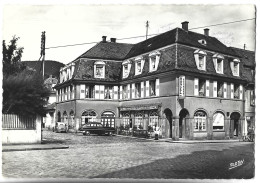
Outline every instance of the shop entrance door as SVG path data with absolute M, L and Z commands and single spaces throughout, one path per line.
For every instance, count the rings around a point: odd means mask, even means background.
M 184 108 L 184 109 L 181 110 L 179 114 L 179 138 L 188 138 L 189 136 L 189 131 L 187 131 L 188 127 L 188 124 L 187 123 L 189 114 L 188 110 Z

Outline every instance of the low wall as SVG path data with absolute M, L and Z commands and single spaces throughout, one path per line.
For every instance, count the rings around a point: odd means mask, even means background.
M 38 116 L 36 118 L 36 128 L 27 130 L 28 129 L 2 129 L 2 144 L 22 144 L 37 143 L 41 143 L 41 118 L 42 117 Z

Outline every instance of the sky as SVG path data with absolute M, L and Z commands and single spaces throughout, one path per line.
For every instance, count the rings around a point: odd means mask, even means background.
M 119 39 L 140 36 L 145 36 L 137 39 L 131 39 L 117 40 L 117 42 L 124 43 L 136 43 L 145 40 L 146 28 L 146 21 L 149 21 L 148 34 L 158 34 L 181 26 L 181 22 L 189 21 L 189 28 L 208 27 L 210 36 L 216 37 L 226 45 L 241 48 L 246 44 L 246 49 L 255 50 L 255 20 L 244 21 L 237 23 L 209 27 L 212 25 L 242 20 L 255 18 L 255 7 L 252 5 L 229 5 L 225 4 L 219 5 L 207 4 L 203 5 L 173 4 L 157 4 L 153 5 L 149 4 L 143 5 L 137 4 L 125 5 L 115 4 L 111 5 L 101 4 L 96 5 L 90 4 L 61 4 L 57 5 L 9 4 L 4 4 L 3 9 L 2 34 L 3 40 L 10 41 L 14 35 L 19 36 L 18 46 L 24 47 L 24 51 L 22 61 L 33 60 L 38 60 L 40 57 L 40 44 L 42 31 L 46 31 L 46 48 L 58 46 L 97 42 L 102 41 L 102 36 L 106 36 L 109 41 L 111 37 Z M 66 64 L 72 61 L 96 44 L 97 43 L 74 46 L 46 49 L 45 60 L 55 60 Z M 193 32 L 203 33 L 204 28 L 192 29 Z

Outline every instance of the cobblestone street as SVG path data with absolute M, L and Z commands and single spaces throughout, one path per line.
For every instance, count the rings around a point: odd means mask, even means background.
M 3 152 L 3 164 L 2 168 L 4 177 L 13 178 L 122 178 L 145 179 L 183 179 L 187 178 L 206 179 L 211 179 L 250 178 L 254 177 L 254 144 L 244 142 L 228 143 L 199 143 L 193 144 L 171 143 L 117 136 L 84 136 L 80 133 L 56 133 L 49 131 L 43 131 L 43 136 L 45 143 L 59 143 L 68 145 L 69 149 L 45 150 L 25 151 Z M 238 166 L 234 167 L 230 167 L 231 162 Z M 236 164 L 239 160 L 241 162 Z

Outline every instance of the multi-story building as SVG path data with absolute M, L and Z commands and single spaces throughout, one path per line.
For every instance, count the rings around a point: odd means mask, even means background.
M 117 43 L 115 38 L 111 38 L 109 43 L 103 35 L 103 40 L 60 70 L 60 82 L 55 86 L 57 93 L 57 120 L 66 122 L 72 128 L 76 129 L 81 125 L 90 121 L 100 121 L 105 125 L 117 127 L 129 125 L 133 129 L 137 128 L 146 130 L 150 127 L 160 126 L 160 138 L 187 139 L 222 139 L 237 138 L 245 132 L 245 88 L 249 87 L 248 72 L 245 71 L 244 58 L 237 49 L 229 48 L 214 37 L 209 36 L 209 29 L 204 29 L 204 34 L 196 33 L 188 30 L 188 22 L 182 22 L 182 28 L 177 28 L 135 44 Z

